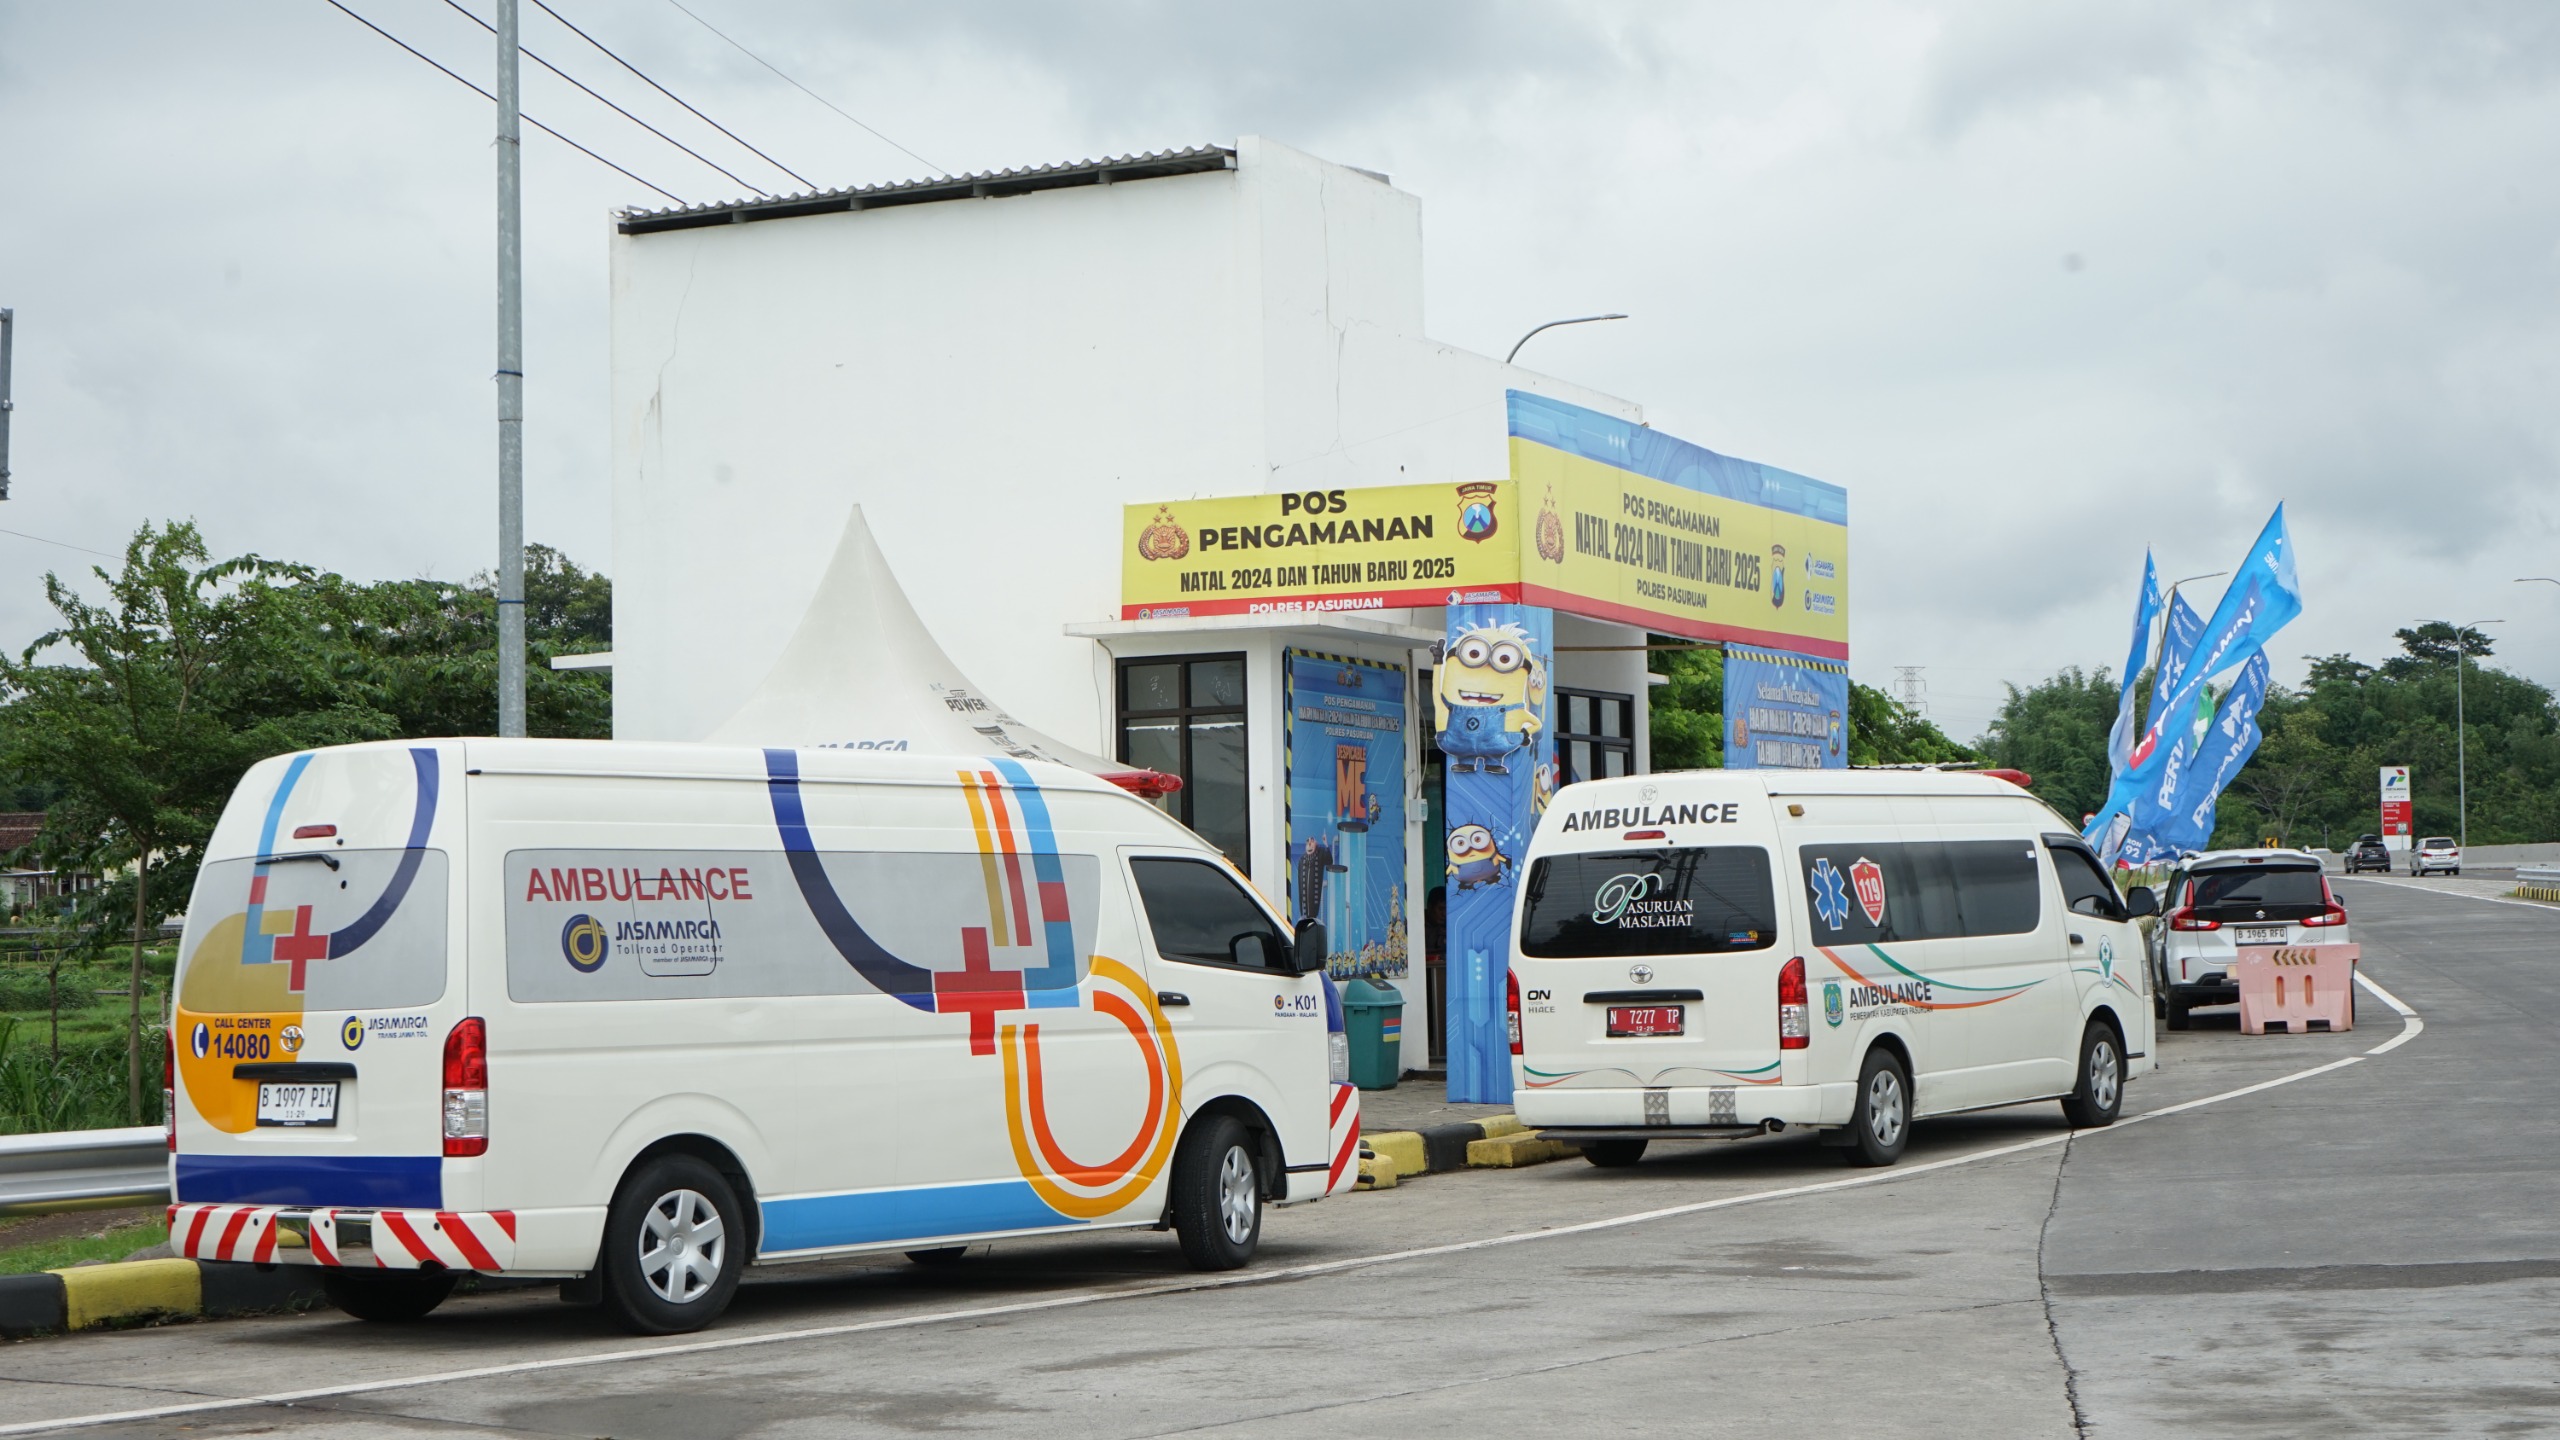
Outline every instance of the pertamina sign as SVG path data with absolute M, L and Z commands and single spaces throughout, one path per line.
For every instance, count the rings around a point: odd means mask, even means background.
M 1521 570 L 1513 489 L 1507 482 L 1480 482 L 1351 488 L 1178 501 L 1124 506 L 1122 619 L 1160 619 L 1232 614 L 1350 611 L 1518 601 Z

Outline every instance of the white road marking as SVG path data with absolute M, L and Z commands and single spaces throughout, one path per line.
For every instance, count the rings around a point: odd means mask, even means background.
M 1090 1290 L 1012 1303 L 706 1340 L 687 1341 L 242 1397 L 213 1399 L 0 1426 L 0 1436 L 23 1435 L 266 1406 L 285 1406 L 400 1389 L 699 1354 L 946 1323 L 967 1322 L 1131 1299 L 1278 1282 L 1618 1228 L 1745 1205 L 1878 1185 L 2045 1148 L 2075 1137 L 2089 1139 L 2144 1122 L 2261 1092 L 2339 1070 L 2398 1047 L 2423 1031 L 2423 1021 L 2414 1010 L 2360 973 L 2356 980 L 2404 1019 L 2402 1031 L 2368 1051 L 2228 1091 L 2120 1118 L 2106 1129 L 2063 1131 L 1925 1163 L 1890 1167 L 1844 1178 L 1765 1190 L 1549 1228 L 1262 1271 L 1245 1272 L 1112 1290 Z
M 2370 876 L 2341 876 L 2337 878 L 2412 890 L 2432 895 L 2454 897 L 2535 909 L 2549 914 L 2560 908 L 2549 903 L 2502 896 L 2490 896 L 2461 891 L 2444 890 L 2412 881 L 2388 880 Z

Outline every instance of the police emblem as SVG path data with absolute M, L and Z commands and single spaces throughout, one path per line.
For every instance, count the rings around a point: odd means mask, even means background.
M 1500 529 L 1495 507 L 1499 489 L 1496 482 L 1472 482 L 1456 486 L 1460 504 L 1460 527 L 1463 538 L 1479 543 L 1489 539 Z

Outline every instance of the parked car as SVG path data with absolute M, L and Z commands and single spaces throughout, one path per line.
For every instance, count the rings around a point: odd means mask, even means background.
M 2379 835 L 2368 834 L 2359 837 L 2346 853 L 2344 867 L 2347 874 L 2354 874 L 2369 870 L 2388 874 L 2392 869 L 2391 853 Z
M 418 1319 L 470 1273 L 547 1279 L 645 1333 L 695 1330 L 722 1312 L 746 1267 L 886 1251 L 937 1265 L 990 1238 L 1117 1227 L 1172 1229 L 1193 1266 L 1232 1269 L 1255 1254 L 1264 1208 L 1348 1191 L 1356 1181 L 1356 1102 L 1316 921 L 1291 930 L 1210 846 L 1139 799 L 1094 777 L 1034 760 L 555 740 L 436 739 L 282 755 L 250 768 L 206 848 L 181 947 L 169 1105 L 173 1249 L 202 1262 L 314 1265 L 331 1302 L 365 1320 Z
M 2428 837 L 2421 840 L 2412 858 L 2411 873 L 2421 877 L 2431 872 L 2458 875 L 2461 869 L 2461 850 L 2455 839 L 2448 837 Z
M 2347 912 L 2328 885 L 2317 858 L 2296 851 L 2256 849 L 2204 853 L 2184 859 L 2163 885 L 2163 917 L 2150 934 L 2158 1012 L 2170 1030 L 2188 1030 L 2193 1007 L 2237 1003 L 2240 995 L 2233 970 L 2241 946 L 2342 944 L 2350 941 Z
M 1715 770 L 1583 782 L 1559 790 L 1530 842 L 1508 987 L 1518 1117 L 1606 1168 L 1634 1164 L 1654 1141 L 1721 1140 L 1809 1127 L 1853 1164 L 1890 1165 L 1903 1152 L 1912 1119 L 2032 1100 L 2056 1100 L 2074 1127 L 2105 1126 L 2116 1117 L 2126 1081 L 2156 1068 L 2137 917 L 2155 913 L 2151 891 L 2121 894 L 2072 826 L 2016 784 L 1980 775 L 1930 772 Z

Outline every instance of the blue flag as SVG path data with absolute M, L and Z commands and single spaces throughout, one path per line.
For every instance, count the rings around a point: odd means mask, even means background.
M 2153 718 L 2131 759 L 2132 774 L 2161 802 L 2174 803 L 2177 791 L 2157 783 L 2180 747 L 2177 742 L 2188 730 L 2199 693 L 2209 679 L 2243 662 L 2303 609 L 2281 503 L 2255 542 L 2197 640 L 2191 659 L 2182 666 L 2165 704 L 2155 706 Z
M 2137 686 L 2149 647 L 2150 631 L 2161 605 L 2154 557 L 2147 551 L 2127 659 L 2121 675 L 2119 708 L 2109 737 L 2108 752 L 2112 772 L 2121 773 L 2127 766 L 2138 733 L 2135 706 Z
M 2173 595 L 2170 601 L 2157 667 L 2144 721 L 2146 727 L 2159 718 L 2163 701 L 2175 688 L 2186 663 L 2193 656 L 2195 644 L 2204 627 L 2204 620 L 2188 603 L 2184 595 Z
M 2262 650 L 2244 665 L 2186 768 L 2186 779 L 2173 809 L 2153 831 L 2158 841 L 2171 850 L 2204 848 L 2210 841 L 2220 796 L 2263 739 L 2259 722 L 2271 668 Z

